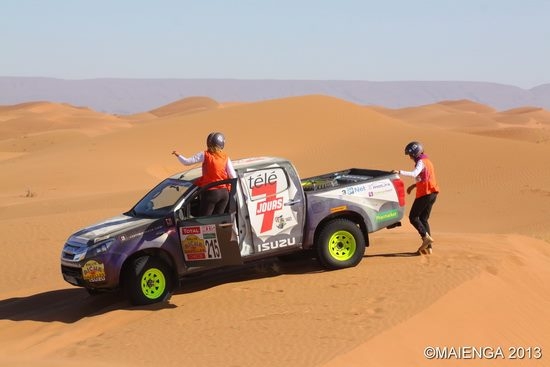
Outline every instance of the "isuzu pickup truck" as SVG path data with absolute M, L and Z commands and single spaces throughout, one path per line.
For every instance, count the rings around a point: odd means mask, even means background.
M 61 272 L 65 281 L 73 285 L 86 288 L 91 295 L 112 290 L 123 290 L 132 304 L 140 305 L 166 301 L 187 275 L 216 268 L 240 265 L 257 260 L 310 249 L 324 268 L 331 269 L 354 267 L 361 261 L 369 242 L 369 233 L 385 228 L 391 228 L 401 225 L 405 204 L 404 184 L 397 174 L 385 171 L 353 168 L 302 179 L 290 160 L 274 157 L 257 157 L 233 161 L 238 178 L 218 182 L 211 185 L 228 184 L 231 198 L 224 214 L 202 217 L 198 215 L 201 193 L 210 186 L 198 187 L 194 183 L 201 174 L 201 166 L 174 175 L 160 182 L 127 212 L 82 229 L 70 236 L 64 246 L 61 255 Z

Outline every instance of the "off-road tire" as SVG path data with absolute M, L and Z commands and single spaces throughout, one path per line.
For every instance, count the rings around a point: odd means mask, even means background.
M 365 238 L 361 230 L 353 221 L 346 219 L 333 219 L 325 224 L 320 230 L 316 241 L 317 259 L 322 266 L 327 269 L 339 269 L 357 266 L 364 256 L 366 244 Z
M 157 257 L 147 256 L 142 256 L 133 260 L 125 273 L 123 282 L 125 291 L 131 303 L 135 305 L 145 305 L 160 302 L 168 301 L 171 295 L 173 288 L 173 281 L 170 268 L 166 263 Z

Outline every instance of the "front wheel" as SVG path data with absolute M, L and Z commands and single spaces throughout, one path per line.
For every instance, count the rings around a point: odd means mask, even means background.
M 166 301 L 170 298 L 173 284 L 170 268 L 165 262 L 157 258 L 149 256 L 143 256 L 133 260 L 129 267 L 125 277 L 124 283 L 127 294 L 132 304 L 137 305 L 143 305 Z
M 338 269 L 352 267 L 356 266 L 361 260 L 364 254 L 366 245 L 364 236 L 359 227 L 352 221 L 345 219 L 334 219 L 324 225 L 318 235 L 316 244 L 318 259 L 321 265 L 328 269 Z

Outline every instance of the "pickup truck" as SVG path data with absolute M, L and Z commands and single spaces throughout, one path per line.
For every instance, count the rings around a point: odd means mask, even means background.
M 91 294 L 115 290 L 123 290 L 131 303 L 137 305 L 166 301 L 187 275 L 216 268 L 239 265 L 269 257 L 281 257 L 299 251 L 310 250 L 325 269 L 336 269 L 356 266 L 362 259 L 369 242 L 369 233 L 385 228 L 400 227 L 405 205 L 404 184 L 397 174 L 385 171 L 352 168 L 300 180 L 294 165 L 286 159 L 275 157 L 256 157 L 233 161 L 237 178 L 217 182 L 211 185 L 228 184 L 230 199 L 224 214 L 202 217 L 198 215 L 201 193 L 210 186 L 199 187 L 193 183 L 201 174 L 201 167 L 196 167 L 167 178 L 152 189 L 127 212 L 82 229 L 70 236 L 63 247 L 61 255 L 61 272 L 64 280 L 75 286 L 83 287 Z

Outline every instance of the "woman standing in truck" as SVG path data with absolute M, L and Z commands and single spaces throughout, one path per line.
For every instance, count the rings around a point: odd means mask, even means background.
M 405 150 L 405 155 L 408 155 L 415 163 L 415 167 L 413 171 L 394 170 L 393 173 L 398 173 L 404 176 L 414 177 L 416 182 L 407 188 L 408 195 L 416 188 L 416 196 L 410 211 L 409 216 L 410 223 L 415 227 L 422 239 L 422 244 L 417 251 L 421 254 L 432 254 L 432 245 L 434 241 L 432 237 L 429 222 L 428 222 L 432 208 L 437 198 L 439 192 L 439 188 L 437 183 L 433 164 L 429 158 L 424 152 L 423 146 L 419 142 L 413 141 L 406 145 Z
M 223 150 L 225 143 L 225 138 L 223 134 L 219 132 L 213 132 L 208 135 L 206 142 L 207 149 L 197 153 L 189 158 L 184 157 L 175 150 L 172 152 L 183 165 L 191 165 L 202 162 L 202 177 L 199 178 L 196 184 L 201 187 L 205 186 L 211 183 L 224 180 L 231 178 L 236 178 L 236 173 L 229 157 Z M 223 183 L 222 185 L 214 186 L 204 191 L 201 195 L 200 211 L 202 216 L 214 215 L 224 213 L 226 207 L 229 200 L 229 185 Z

